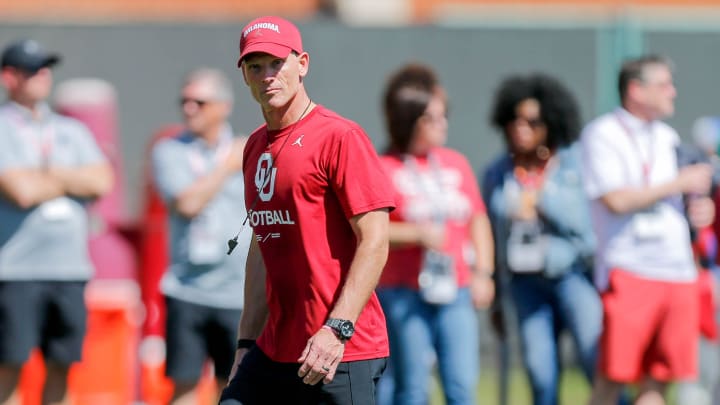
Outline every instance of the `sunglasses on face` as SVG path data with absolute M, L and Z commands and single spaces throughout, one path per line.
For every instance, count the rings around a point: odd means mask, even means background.
M 179 101 L 179 104 L 182 109 L 186 104 L 191 103 L 195 104 L 197 107 L 202 108 L 207 104 L 211 102 L 210 100 L 204 100 L 195 98 L 185 97 L 181 97 Z
M 515 125 L 519 125 L 524 123 L 528 125 L 530 128 L 535 129 L 542 127 L 544 123 L 541 118 L 532 118 L 528 119 L 523 117 L 517 117 L 513 120 L 509 122 L 511 123 L 508 124 Z

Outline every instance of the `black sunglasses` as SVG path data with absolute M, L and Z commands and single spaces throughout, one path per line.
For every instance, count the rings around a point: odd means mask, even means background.
M 204 106 L 211 101 L 207 100 L 204 100 L 195 98 L 184 97 L 180 98 L 179 103 L 180 107 L 184 107 L 187 103 L 193 103 L 197 105 L 200 108 L 204 107 Z
M 513 124 L 518 124 L 524 122 L 530 127 L 530 128 L 535 129 L 539 128 L 544 125 L 544 121 L 541 118 L 527 119 L 523 117 L 517 117 L 508 123 Z

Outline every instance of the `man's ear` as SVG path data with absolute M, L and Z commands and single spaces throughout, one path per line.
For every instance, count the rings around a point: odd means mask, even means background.
M 299 55 L 298 54 L 299 71 L 301 78 L 305 77 L 308 73 L 310 60 L 308 52 L 304 52 Z
M 248 85 L 248 82 L 245 71 L 245 61 L 241 62 L 240 67 L 239 67 L 242 73 L 243 77 L 243 79 L 246 85 Z
M 17 78 L 8 68 L 0 70 L 0 80 L 3 86 L 8 90 L 15 88 L 17 84 Z
M 641 97 L 641 91 L 643 87 L 642 79 L 633 79 L 628 82 L 627 93 L 627 98 L 633 100 L 638 100 L 638 97 Z

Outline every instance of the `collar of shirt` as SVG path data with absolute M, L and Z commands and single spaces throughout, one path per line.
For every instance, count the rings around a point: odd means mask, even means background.
M 9 101 L 6 106 L 13 111 L 18 117 L 21 117 L 22 121 L 26 123 L 29 122 L 45 122 L 49 121 L 52 115 L 52 110 L 46 102 L 40 102 L 37 106 L 39 119 L 35 119 L 33 112 L 28 108 L 13 101 Z
M 648 122 L 641 119 L 631 113 L 623 108 L 619 107 L 616 112 L 624 125 L 635 134 L 649 134 L 653 132 L 656 125 L 658 121 L 652 121 Z
M 224 124 L 220 131 L 216 145 L 208 145 L 205 139 L 187 132 L 191 139 L 188 143 L 187 155 L 190 165 L 192 171 L 198 175 L 204 174 L 213 167 L 220 161 L 228 156 L 233 140 L 233 133 L 229 124 Z
M 194 148 L 205 151 L 213 151 L 218 149 L 219 147 L 227 145 L 232 139 L 234 137 L 232 129 L 229 123 L 225 123 L 221 128 L 218 135 L 217 143 L 213 146 L 209 145 L 205 139 L 189 131 L 187 133 L 192 136 L 191 144 L 192 144 Z

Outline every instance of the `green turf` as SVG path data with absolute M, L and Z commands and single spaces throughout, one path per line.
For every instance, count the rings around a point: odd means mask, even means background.
M 560 400 L 560 405 L 586 405 L 589 398 L 590 388 L 584 377 L 579 370 L 572 368 L 563 372 L 561 377 Z M 532 405 L 530 390 L 525 373 L 521 368 L 514 368 L 511 373 L 508 405 Z M 499 398 L 498 377 L 495 370 L 483 370 L 478 386 L 478 405 L 499 405 Z M 429 405 L 446 405 L 438 381 L 434 378 L 431 401 Z M 674 390 L 671 386 L 668 397 L 668 405 L 674 405 Z
M 561 385 L 561 405 L 578 405 L 587 403 L 589 392 L 589 388 L 582 375 L 575 370 L 569 370 L 563 373 Z M 517 368 L 512 370 L 510 380 L 508 405 L 528 405 L 532 403 L 530 389 L 528 385 L 526 377 L 522 369 Z M 478 394 L 477 396 L 479 405 L 497 405 L 499 400 L 499 390 L 497 373 L 493 370 L 487 370 L 482 373 L 478 386 Z M 440 387 L 436 379 L 433 382 L 433 394 L 431 400 L 430 405 L 443 405 L 445 404 Z

